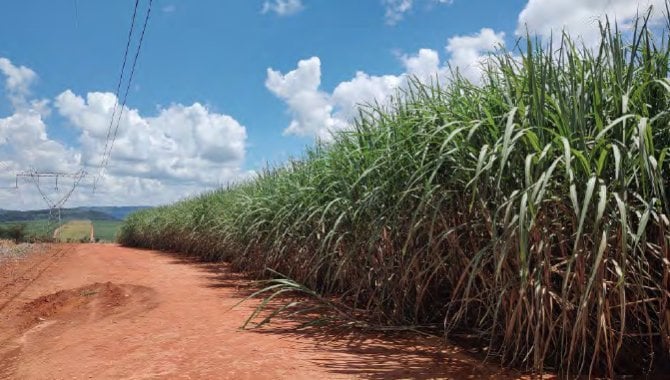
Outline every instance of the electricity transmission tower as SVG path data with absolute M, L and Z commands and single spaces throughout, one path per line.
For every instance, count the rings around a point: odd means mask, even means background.
M 57 217 L 59 228 L 62 222 L 61 217 L 61 209 L 69 199 L 82 179 L 86 176 L 87 172 L 82 169 L 76 172 L 40 171 L 33 169 L 16 174 L 16 189 L 19 185 L 19 179 L 22 178 L 27 182 L 32 182 L 36 187 L 40 195 L 48 207 L 49 213 L 49 223 Z M 55 196 L 49 196 L 49 194 L 44 188 L 44 179 L 55 179 L 55 191 L 59 192 L 59 179 L 72 179 L 71 183 L 65 186 L 65 192 L 60 195 Z

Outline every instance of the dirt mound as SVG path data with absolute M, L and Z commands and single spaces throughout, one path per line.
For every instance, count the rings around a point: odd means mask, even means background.
M 105 283 L 97 283 L 73 289 L 59 291 L 55 293 L 40 297 L 30 302 L 23 307 L 20 314 L 22 320 L 21 327 L 28 328 L 36 324 L 49 320 L 98 320 L 113 315 L 138 312 L 152 308 L 157 305 L 154 289 L 142 286 L 122 284 L 115 284 L 111 282 Z
M 107 319 L 113 319 L 112 323 L 144 313 L 158 306 L 157 292 L 150 287 L 109 282 L 102 283 L 98 282 L 73 289 L 63 290 L 37 298 L 21 306 L 15 308 L 6 316 L 0 318 L 0 322 L 7 325 L 7 329 L 0 332 L 0 378 L 12 378 L 17 368 L 17 363 L 29 340 L 57 342 L 60 335 L 70 330 L 97 323 Z

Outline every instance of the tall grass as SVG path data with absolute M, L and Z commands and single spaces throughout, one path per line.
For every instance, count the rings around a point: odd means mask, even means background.
M 528 38 L 518 53 L 498 52 L 488 65 L 483 84 L 475 85 L 458 76 L 446 85 L 413 83 L 388 106 L 364 107 L 352 131 L 339 133 L 331 145 L 318 145 L 284 167 L 263 172 L 253 181 L 131 216 L 122 228 L 120 239 L 123 244 L 178 251 L 208 259 L 231 261 L 236 268 L 261 276 L 268 267 L 323 295 L 339 295 L 353 308 L 366 310 L 376 324 L 443 323 L 447 334 L 463 330 L 487 340 L 490 353 L 511 364 L 534 370 L 552 369 L 568 375 L 596 371 L 611 375 L 628 371 L 640 373 L 670 358 L 670 241 L 667 193 L 670 175 L 670 81 L 668 77 L 670 46 L 664 37 L 654 37 L 646 19 L 640 19 L 624 37 L 613 24 L 603 24 L 600 48 L 584 48 L 565 35 L 555 45 L 544 45 Z

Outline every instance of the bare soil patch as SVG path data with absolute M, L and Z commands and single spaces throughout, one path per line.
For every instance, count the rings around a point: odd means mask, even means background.
M 333 379 L 347 378 L 390 379 L 402 378 L 507 379 L 522 378 L 518 373 L 483 363 L 463 349 L 446 343 L 441 339 L 406 334 L 345 332 L 319 328 L 297 332 L 290 321 L 279 321 L 261 329 L 251 331 L 238 329 L 258 302 L 252 301 L 233 308 L 247 294 L 249 281 L 229 271 L 226 265 L 191 263 L 170 255 L 109 245 L 59 245 L 49 254 L 30 256 L 14 265 L 11 276 L 3 276 L 7 266 L 0 266 L 0 328 L 0 378 L 25 379 L 58 379 L 81 378 L 112 379 L 196 378 L 201 379 Z

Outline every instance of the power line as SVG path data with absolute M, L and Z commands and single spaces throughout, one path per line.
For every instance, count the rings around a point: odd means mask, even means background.
M 73 0 L 75 13 L 75 24 L 78 29 L 79 26 L 79 20 L 78 9 L 77 0 Z
M 83 169 L 73 173 L 53 171 L 39 171 L 35 169 L 32 169 L 16 174 L 16 181 L 14 189 L 19 191 L 19 178 L 23 178 L 27 181 L 32 182 L 36 187 L 40 195 L 49 208 L 49 220 L 51 221 L 54 211 L 58 210 L 58 222 L 61 223 L 61 209 L 67 202 L 81 181 L 88 173 Z M 107 165 L 118 130 L 132 80 L 148 22 L 151 10 L 152 0 L 149 0 L 149 3 L 138 45 L 135 54 L 123 101 L 116 126 L 112 129 L 119 104 L 119 95 L 125 74 L 128 54 L 132 40 L 139 2 L 139 0 L 135 0 L 131 22 L 121 68 L 115 94 L 115 103 L 114 107 L 108 128 L 103 157 L 99 168 L 100 172 L 93 185 L 94 191 L 105 165 Z M 72 179 L 72 184 L 69 188 L 66 193 L 56 200 L 51 199 L 43 189 L 40 180 L 44 178 L 55 178 L 55 190 L 58 191 L 58 182 L 59 178 L 68 178 Z M 73 0 L 74 4 L 76 21 L 78 25 L 78 11 L 77 0 Z M 4 162 L 0 161 L 0 169 L 5 169 L 9 166 Z
M 123 114 L 131 84 L 135 71 L 137 62 L 140 52 L 146 29 L 150 15 L 152 2 L 154 0 L 149 0 L 149 4 L 144 22 L 143 27 L 139 40 L 137 49 L 134 57 L 128 82 L 125 90 L 124 97 L 121 107 L 120 113 L 114 131 L 113 137 L 110 146 L 110 152 L 108 155 L 108 161 L 116 138 L 121 118 Z
M 151 12 L 153 0 L 149 0 L 146 14 L 131 68 L 119 113 L 117 120 L 110 138 L 111 126 L 114 122 L 114 117 L 117 109 L 119 96 L 120 85 L 122 80 L 126 62 L 128 50 L 134 27 L 136 13 L 139 0 L 136 0 L 133 16 L 131 28 L 128 41 L 124 55 L 124 62 L 122 66 L 122 73 L 117 87 L 115 107 L 110 124 L 105 148 L 97 177 L 94 182 L 93 191 L 95 191 L 97 184 L 109 162 L 115 141 L 117 137 L 120 124 L 124 111 L 126 105 L 129 92 L 144 38 Z
M 125 69 L 127 61 L 127 58 L 131 43 L 135 25 L 135 21 L 139 4 L 139 0 L 135 0 L 133 12 L 125 49 L 120 73 L 115 92 L 115 102 L 107 133 L 105 144 L 101 161 L 98 168 L 100 173 L 94 180 L 93 191 L 95 191 L 96 186 L 103 169 L 103 167 L 109 144 L 115 117 L 119 103 L 119 94 L 125 73 Z

